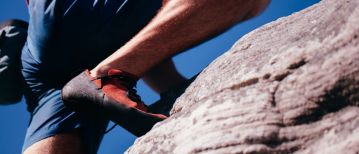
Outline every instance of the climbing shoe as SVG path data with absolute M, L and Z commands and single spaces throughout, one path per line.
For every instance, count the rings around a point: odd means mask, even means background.
M 139 95 L 136 94 L 136 90 L 134 88 L 139 78 L 127 72 L 113 69 L 109 71 L 107 76 L 98 77 L 96 78 L 91 76 L 89 71 L 87 70 L 83 72 L 68 82 L 63 88 L 61 94 L 61 98 L 64 104 L 69 108 L 80 113 L 103 117 L 109 119 L 124 128 L 131 133 L 137 136 L 141 136 L 145 134 L 157 123 L 167 118 L 166 116 L 158 114 L 151 113 L 149 107 L 144 104 Z

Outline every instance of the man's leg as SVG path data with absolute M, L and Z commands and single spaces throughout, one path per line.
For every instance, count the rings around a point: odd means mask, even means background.
M 163 7 L 152 21 L 134 37 L 118 50 L 95 67 L 91 72 L 86 71 L 74 78 L 63 87 L 61 96 L 63 103 L 69 108 L 77 112 L 92 115 L 108 118 L 132 133 L 137 136 L 141 136 L 148 132 L 156 123 L 168 118 L 162 115 L 153 114 L 136 93 L 135 87 L 137 80 L 152 68 L 161 62 L 171 57 L 176 54 L 205 41 L 223 32 L 238 23 L 255 16 L 262 12 L 268 5 L 271 0 L 257 0 L 253 1 L 239 0 L 228 0 L 224 1 L 212 0 L 174 0 L 165 2 Z
M 153 67 L 162 61 L 174 55 L 199 44 L 220 34 L 240 22 L 251 18 L 263 12 L 269 4 L 271 0 L 228 0 L 224 1 L 214 0 L 168 0 L 164 5 L 155 18 L 140 32 L 125 45 L 94 68 L 91 72 L 92 76 L 97 77 L 106 75 L 110 69 L 117 69 L 131 73 L 139 77 L 143 76 L 147 72 Z
M 108 124 L 108 120 L 103 118 L 75 113 L 64 106 L 60 99 L 60 90 L 55 91 L 48 91 L 49 95 L 44 95 L 43 99 L 40 100 L 38 105 L 35 110 L 31 112 L 31 116 L 30 123 L 28 127 L 23 148 L 23 153 L 38 153 L 42 152 L 47 153 L 75 153 L 80 152 L 93 154 L 97 152 L 98 148 Z M 66 152 L 68 151 L 75 151 L 73 152 Z
M 144 1 L 140 0 L 122 1 L 107 1 L 103 0 L 95 1 L 87 1 L 65 0 L 58 1 L 48 0 L 30 0 L 29 10 L 30 16 L 30 24 L 28 41 L 22 53 L 22 72 L 25 80 L 24 89 L 29 111 L 32 117 L 28 129 L 23 148 L 26 153 L 34 152 L 38 149 L 53 149 L 60 148 L 65 145 L 70 140 L 74 140 L 73 150 L 81 150 L 82 145 L 76 145 L 80 136 L 89 153 L 96 153 L 107 125 L 107 119 L 84 115 L 76 113 L 67 109 L 60 100 L 60 90 L 69 79 L 71 73 L 78 69 L 85 68 L 92 68 L 101 60 L 107 57 L 131 38 L 155 15 L 160 6 L 161 0 Z M 81 128 L 81 132 L 67 134 L 66 132 L 77 128 Z M 92 49 L 91 53 L 84 53 L 87 49 Z M 116 41 L 111 42 L 109 38 L 114 38 Z M 48 153 L 59 152 L 59 151 L 51 151 Z
M 187 79 L 182 76 L 177 70 L 172 60 L 168 59 L 160 63 L 147 72 L 142 78 L 143 81 L 153 90 L 159 94 L 166 91 L 171 87 L 183 82 L 187 80 Z
M 85 146 L 85 145 L 81 139 L 80 134 L 80 129 L 75 129 L 67 132 L 52 136 L 49 137 L 39 141 L 32 145 L 28 148 L 25 150 L 23 154 L 50 154 L 48 153 L 55 154 L 87 154 L 88 152 Z

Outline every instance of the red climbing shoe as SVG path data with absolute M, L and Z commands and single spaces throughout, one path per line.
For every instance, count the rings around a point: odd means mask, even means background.
M 80 113 L 104 117 L 109 119 L 127 130 L 137 136 L 141 136 L 148 132 L 155 124 L 167 118 L 166 116 L 158 114 L 152 114 L 149 109 L 137 94 L 134 88 L 139 78 L 129 73 L 113 69 L 108 72 L 108 75 L 96 78 L 91 76 L 89 71 L 87 70 L 74 78 L 63 87 L 61 94 L 61 98 L 64 104 L 69 108 Z

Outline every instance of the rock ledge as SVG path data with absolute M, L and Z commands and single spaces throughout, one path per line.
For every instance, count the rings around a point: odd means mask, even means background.
M 251 32 L 242 38 L 227 52 L 214 61 L 196 77 L 187 83 L 175 88 L 161 96 L 161 100 L 151 107 L 164 114 L 171 114 L 170 118 L 155 125 L 153 129 L 145 135 L 137 139 L 133 146 L 128 149 L 125 153 L 164 153 L 168 154 L 207 153 L 333 153 L 359 153 L 359 147 L 359 44 L 359 0 L 324 0 L 319 3 L 302 11 L 263 26 Z

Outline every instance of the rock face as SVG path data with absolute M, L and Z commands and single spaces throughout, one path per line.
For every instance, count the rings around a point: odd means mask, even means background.
M 137 139 L 133 146 L 128 149 L 125 153 L 164 153 L 169 154 L 206 153 L 308 153 L 359 153 L 359 4 L 359 0 L 323 0 L 322 2 L 302 11 L 268 24 L 248 34 L 242 38 L 226 53 L 218 58 L 202 71 L 189 87 L 182 85 L 163 95 L 161 100 L 153 106 L 159 112 L 172 114 L 170 118 L 154 126 L 152 130 L 142 137 Z M 184 91 L 173 106 L 174 100 Z

